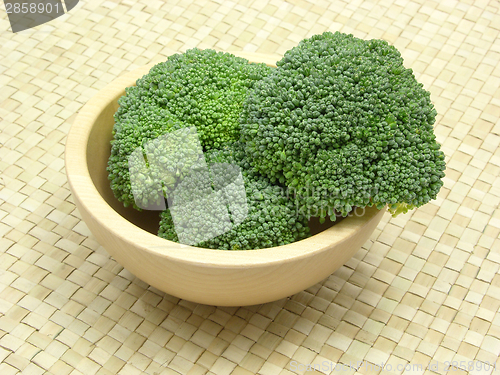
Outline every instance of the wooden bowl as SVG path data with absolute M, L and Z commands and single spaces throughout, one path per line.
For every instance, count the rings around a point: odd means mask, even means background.
M 116 260 L 134 275 L 158 289 L 174 296 L 198 303 L 223 306 L 238 306 L 260 304 L 280 299 L 301 291 L 324 279 L 345 263 L 367 241 L 386 211 L 367 207 L 363 216 L 351 216 L 309 238 L 288 245 L 256 250 L 230 251 L 206 249 L 178 244 L 156 236 L 159 219 L 159 211 L 138 211 L 124 207 L 114 196 L 110 188 L 106 170 L 114 122 L 113 115 L 118 107 L 117 101 L 125 92 L 125 88 L 134 85 L 136 80 L 146 74 L 154 64 L 150 64 L 123 75 L 98 92 L 79 112 L 67 138 L 65 156 L 66 170 L 70 188 L 76 205 L 84 221 L 98 241 Z M 245 56 L 252 61 L 260 61 L 274 65 L 267 56 Z M 323 228 L 311 228 L 317 231 Z

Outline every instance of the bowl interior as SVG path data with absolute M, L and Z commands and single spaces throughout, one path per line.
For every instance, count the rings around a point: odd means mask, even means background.
M 122 203 L 116 199 L 112 190 L 108 178 L 107 163 L 111 150 L 111 146 L 110 142 L 113 137 L 112 133 L 114 122 L 114 114 L 118 108 L 118 99 L 125 94 L 125 89 L 120 94 L 110 100 L 96 119 L 95 123 L 91 130 L 88 141 L 86 154 L 89 173 L 95 187 L 106 202 L 118 213 L 124 218 L 142 229 L 148 232 L 156 235 L 159 227 L 159 211 L 139 211 L 130 207 L 124 207 Z M 309 223 L 311 234 L 316 234 L 326 229 L 339 222 L 343 218 L 339 217 L 335 223 L 327 219 L 322 225 L 317 218 L 312 218 Z

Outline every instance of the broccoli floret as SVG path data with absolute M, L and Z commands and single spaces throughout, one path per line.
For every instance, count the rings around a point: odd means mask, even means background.
M 196 243 L 196 246 L 206 248 L 232 250 L 241 250 L 265 248 L 288 244 L 310 236 L 307 219 L 297 211 L 294 202 L 281 187 L 271 184 L 269 180 L 254 171 L 248 163 L 237 142 L 220 151 L 208 153 L 205 158 L 213 168 L 220 163 L 226 163 L 239 166 L 243 179 L 248 210 L 243 215 L 230 207 L 223 206 L 224 210 L 229 208 L 231 225 L 223 220 L 216 221 L 222 234 L 210 239 Z M 182 230 L 183 226 L 203 232 L 207 223 L 212 222 L 214 213 L 220 206 L 209 210 L 209 218 L 206 210 L 195 204 L 184 209 L 190 210 L 189 218 L 176 227 L 169 208 L 160 214 L 160 226 L 158 236 L 172 241 L 179 242 L 178 230 Z M 225 173 L 220 181 L 213 179 L 213 185 L 219 187 L 224 186 L 230 180 Z M 234 202 L 235 192 L 232 196 Z M 227 190 L 223 193 L 228 194 Z
M 399 50 L 382 40 L 363 40 L 341 33 L 326 32 L 304 40 L 297 46 L 286 52 L 274 72 L 256 83 L 244 104 L 240 120 L 242 141 L 253 166 L 273 182 L 279 181 L 295 191 L 302 212 L 308 216 L 330 217 L 335 220 L 335 209 L 345 216 L 355 206 L 376 206 L 380 209 L 386 205 L 395 214 L 420 206 L 435 198 L 441 186 L 445 168 L 444 155 L 435 139 L 433 129 L 436 113 L 429 94 L 415 78 L 411 69 L 405 69 Z
M 148 206 L 158 206 L 162 198 L 156 189 L 150 186 L 158 181 L 151 182 L 146 178 L 139 190 L 141 194 L 141 204 L 137 206 L 133 195 L 129 170 L 129 157 L 139 147 L 145 148 L 148 142 L 174 130 L 185 127 L 196 127 L 199 140 L 204 151 L 218 148 L 239 138 L 239 125 L 238 120 L 243 102 L 254 83 L 269 73 L 273 69 L 263 64 L 256 64 L 228 53 L 217 52 L 213 50 L 201 50 L 194 48 L 183 53 L 170 56 L 167 61 L 154 66 L 148 74 L 137 80 L 136 86 L 126 88 L 126 94 L 118 100 L 119 107 L 114 116 L 115 121 L 111 151 L 107 170 L 112 189 L 117 199 L 127 206 L 131 205 L 137 209 Z M 184 174 L 180 171 L 175 180 L 167 183 L 173 185 Z M 169 192 L 168 187 L 163 186 L 163 192 L 167 197 Z M 150 167 L 150 163 L 146 160 L 146 166 Z

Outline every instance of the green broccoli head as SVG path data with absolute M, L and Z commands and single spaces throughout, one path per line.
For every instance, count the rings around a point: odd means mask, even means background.
M 230 176 L 226 173 L 217 175 L 212 174 L 211 181 L 215 192 L 220 192 L 224 188 L 223 194 L 233 202 L 243 199 L 247 202 L 245 209 L 232 205 L 215 205 L 207 210 L 207 205 L 212 204 L 215 200 L 211 198 L 201 205 L 195 200 L 193 205 L 188 205 L 179 209 L 174 205 L 160 214 L 160 221 L 159 236 L 172 241 L 179 242 L 179 231 L 186 230 L 195 230 L 205 233 L 210 229 L 205 228 L 209 224 L 213 228 L 214 218 L 228 210 L 229 214 L 229 220 L 218 220 L 215 227 L 214 234 L 219 230 L 220 234 L 209 239 L 198 242 L 196 246 L 215 249 L 234 250 L 241 250 L 265 248 L 283 245 L 303 239 L 310 235 L 307 219 L 298 212 L 293 200 L 288 197 L 285 190 L 278 186 L 270 183 L 269 179 L 255 172 L 249 164 L 237 143 L 233 143 L 220 151 L 207 153 L 206 158 L 213 172 L 217 166 L 225 165 L 239 166 L 246 197 L 241 197 L 236 189 L 232 189 L 228 184 L 236 176 Z M 181 220 L 174 225 L 171 209 L 181 210 Z M 197 197 L 205 194 L 204 187 L 199 187 Z M 219 208 L 223 208 L 223 212 L 219 212 Z M 187 190 L 196 191 L 191 188 Z
M 170 56 L 167 61 L 154 66 L 148 74 L 137 80 L 136 86 L 126 88 L 126 94 L 118 100 L 119 107 L 114 116 L 115 121 L 111 151 L 107 170 L 112 189 L 117 199 L 127 206 L 131 205 L 136 208 L 161 205 L 162 197 L 161 191 L 150 186 L 160 181 L 141 180 L 143 185 L 136 189 L 140 194 L 140 205 L 136 204 L 130 179 L 129 158 L 139 148 L 143 148 L 143 154 L 147 156 L 147 145 L 150 141 L 174 130 L 185 127 L 196 127 L 199 140 L 204 151 L 222 147 L 226 143 L 239 138 L 239 126 L 238 119 L 245 99 L 249 91 L 257 81 L 270 72 L 271 68 L 263 64 L 250 63 L 245 59 L 230 54 L 208 50 L 191 49 L 183 53 Z M 162 187 L 163 191 L 168 197 L 169 187 L 179 180 L 167 181 Z M 142 169 L 152 167 L 146 158 L 145 165 L 140 165 Z M 140 164 L 144 164 L 141 160 L 135 159 Z M 181 170 L 177 177 L 183 175 Z M 156 173 L 150 170 L 150 175 Z
M 362 40 L 346 34 L 326 32 L 304 40 L 296 47 L 289 50 L 277 64 L 278 69 L 255 84 L 244 105 L 241 117 L 241 139 L 254 168 L 271 179 L 296 190 L 300 207 L 306 215 L 324 217 L 328 215 L 335 221 L 335 209 L 345 216 L 353 206 L 375 205 L 380 208 L 387 204 L 394 214 L 422 205 L 435 197 L 441 186 L 445 168 L 444 156 L 433 132 L 436 113 L 429 94 L 415 78 L 411 69 L 404 68 L 402 57 L 396 48 L 381 40 Z

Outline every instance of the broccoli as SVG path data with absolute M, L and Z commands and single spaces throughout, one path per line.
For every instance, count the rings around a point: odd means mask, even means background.
M 141 152 L 132 153 L 142 147 L 144 156 L 155 152 L 144 149 L 148 142 L 174 130 L 185 127 L 196 127 L 200 143 L 204 151 L 223 147 L 225 143 L 239 139 L 239 125 L 238 120 L 243 103 L 251 87 L 273 69 L 263 64 L 256 64 L 228 53 L 217 52 L 213 50 L 201 50 L 194 48 L 183 53 L 170 56 L 167 61 L 155 65 L 148 74 L 137 80 L 136 86 L 127 88 L 125 95 L 118 100 L 119 107 L 114 116 L 113 140 L 107 170 L 111 186 L 116 198 L 126 206 L 132 205 L 135 209 L 161 205 L 162 194 L 167 198 L 173 185 L 192 167 L 189 163 L 171 175 L 172 179 L 162 186 L 163 192 L 152 187 L 156 182 L 146 176 L 136 183 L 143 184 L 135 191 L 140 193 L 140 205 L 136 204 L 131 186 L 129 168 L 129 159 L 131 155 L 138 163 L 137 168 L 144 170 L 153 166 L 147 160 L 144 166 L 138 158 Z M 151 177 L 158 171 L 151 171 Z
M 111 153 L 108 163 L 109 177 L 115 196 L 127 206 L 162 209 L 158 235 L 169 240 L 214 249 L 241 250 L 263 248 L 288 244 L 310 236 L 308 221 L 311 217 L 319 217 L 322 223 L 328 215 L 333 222 L 339 214 L 345 216 L 356 206 L 389 206 L 390 212 L 396 215 L 422 205 L 435 198 L 443 183 L 445 165 L 444 156 L 433 132 L 436 113 L 428 92 L 416 80 L 411 69 L 406 69 L 399 51 L 382 40 L 362 40 L 346 34 L 326 32 L 300 42 L 298 46 L 286 52 L 275 69 L 224 53 L 195 49 L 172 56 L 165 62 L 155 66 L 120 98 L 114 126 Z
M 218 223 L 221 234 L 210 239 L 198 242 L 196 246 L 215 249 L 240 250 L 265 248 L 287 244 L 308 237 L 310 233 L 307 220 L 304 216 L 297 213 L 293 200 L 289 198 L 281 187 L 271 184 L 269 180 L 254 171 L 249 162 L 241 151 L 241 147 L 236 142 L 217 152 L 210 152 L 206 154 L 206 160 L 214 167 L 215 163 L 226 163 L 239 166 L 242 173 L 248 207 L 248 211 L 242 215 L 229 207 L 232 226 L 220 219 Z M 198 229 L 201 233 L 208 222 L 212 220 L 214 211 L 222 206 L 216 207 L 209 210 L 210 216 L 206 216 L 208 212 L 195 204 L 182 209 L 192 212 L 180 226 L 174 226 L 174 221 L 171 214 L 171 208 L 164 211 L 160 214 L 160 226 L 158 236 L 172 241 L 179 242 L 179 230 L 184 226 Z M 219 174 L 221 181 L 216 181 L 216 177 L 212 176 L 213 186 L 224 186 L 228 181 L 227 174 Z M 185 188 L 181 191 L 191 190 Z M 226 210 L 226 205 L 221 207 Z
M 336 209 L 345 217 L 354 206 L 376 206 L 382 209 L 386 204 L 394 215 L 422 205 L 435 197 L 443 183 L 445 164 L 443 154 L 433 132 L 436 113 L 429 94 L 415 78 L 411 69 L 405 69 L 399 50 L 382 40 L 362 40 L 346 34 L 326 32 L 302 41 L 295 47 L 285 53 L 273 73 L 264 77 L 254 85 L 244 104 L 240 119 L 241 139 L 253 167 L 273 182 L 281 183 L 296 191 L 296 197 L 302 213 L 308 216 L 319 216 L 323 220 L 328 215 L 334 221 Z

